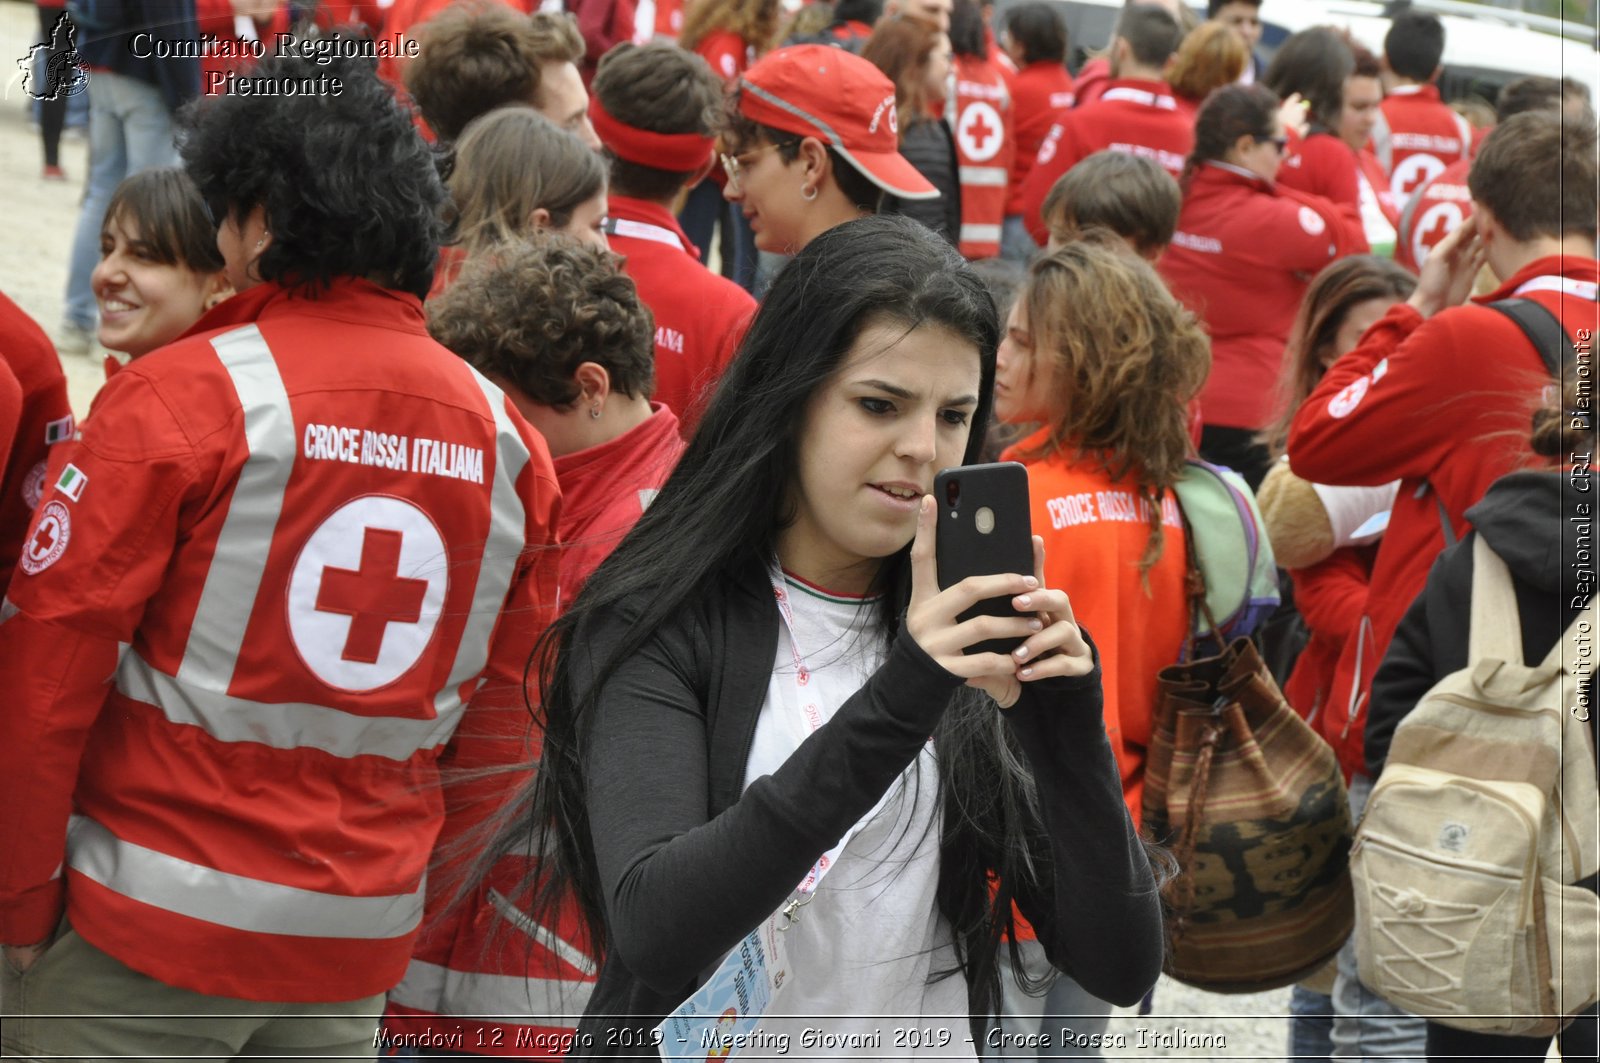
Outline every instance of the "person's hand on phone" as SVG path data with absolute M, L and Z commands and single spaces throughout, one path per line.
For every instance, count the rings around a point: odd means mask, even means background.
M 1043 586 L 1043 540 L 1034 536 L 1035 575 L 1001 574 L 968 577 L 941 591 L 938 585 L 935 556 L 936 506 L 931 496 L 924 496 L 919 512 L 917 530 L 912 546 L 912 593 L 906 619 L 907 632 L 940 666 L 990 694 L 1003 709 L 1014 705 L 1021 693 L 1021 683 L 1054 676 L 1087 674 L 1092 668 L 1091 654 L 1075 623 L 1066 594 Z M 957 617 L 982 600 L 1010 596 L 1017 617 L 976 616 L 961 622 Z M 964 652 L 968 646 L 991 639 L 1016 640 L 1019 644 L 1011 654 Z

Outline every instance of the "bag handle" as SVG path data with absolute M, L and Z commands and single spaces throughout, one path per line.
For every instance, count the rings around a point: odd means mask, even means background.
M 1523 665 L 1523 657 L 1519 611 L 1509 569 L 1479 533 L 1474 535 L 1470 622 L 1469 627 L 1469 661 L 1475 662 L 1491 657 L 1516 665 Z
M 1186 575 L 1185 590 L 1189 605 L 1190 621 L 1186 630 L 1182 650 L 1182 661 L 1186 663 L 1195 659 L 1197 642 L 1196 631 L 1202 618 L 1209 625 L 1211 637 L 1220 652 L 1227 647 L 1220 625 L 1209 608 L 1206 581 L 1198 563 L 1192 526 L 1177 491 L 1171 490 L 1172 495 L 1180 515 L 1184 538 Z

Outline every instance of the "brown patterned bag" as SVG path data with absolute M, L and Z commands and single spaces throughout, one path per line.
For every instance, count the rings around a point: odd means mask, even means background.
M 1164 668 L 1158 675 L 1157 709 L 1146 763 L 1141 824 L 1149 837 L 1172 848 L 1180 869 L 1166 887 L 1169 946 L 1165 972 L 1181 981 L 1214 992 L 1256 992 L 1288 985 L 1317 971 L 1335 954 L 1351 932 L 1354 911 L 1348 857 L 1353 832 L 1342 775 L 1334 751 L 1291 709 L 1251 641 L 1239 637 L 1216 655 Z M 1197 614 L 1206 612 L 1203 578 L 1188 534 L 1189 596 Z

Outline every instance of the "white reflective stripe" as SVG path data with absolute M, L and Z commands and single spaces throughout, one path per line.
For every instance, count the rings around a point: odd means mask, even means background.
M 413 958 L 402 980 L 388 995 L 391 1003 L 444 1016 L 559 1020 L 538 1025 L 577 1026 L 594 988 L 594 982 L 567 982 L 558 980 L 459 971 Z
M 237 476 L 201 592 L 178 675 L 186 683 L 224 691 L 230 685 L 249 619 L 253 612 L 295 456 L 295 431 L 289 400 L 271 352 L 254 324 L 218 336 L 210 342 L 232 381 L 243 413 L 244 431 L 249 454 Z
M 532 458 L 505 411 L 506 396 L 493 383 L 469 367 L 485 398 L 497 430 L 494 475 L 491 490 L 491 512 L 487 538 L 478 566 L 477 582 L 468 609 L 468 617 L 445 686 L 434 695 L 434 710 L 441 719 L 452 715 L 462 704 L 460 692 L 463 683 L 482 672 L 487 664 L 491 636 L 520 560 L 526 537 L 526 513 L 515 482 Z
M 498 891 L 490 888 L 487 895 L 489 903 L 502 917 L 535 940 L 540 945 L 587 976 L 594 977 L 598 971 L 596 962 L 579 948 L 563 939 L 553 930 L 535 921 L 531 916 L 517 908 L 513 902 Z
M 461 702 L 457 698 L 451 710 L 434 719 L 357 715 L 320 705 L 300 703 L 263 703 L 240 698 L 168 675 L 148 663 L 137 651 L 125 653 L 114 676 L 117 690 L 129 698 L 158 707 L 170 723 L 200 727 L 218 741 L 259 743 L 277 749 L 314 748 L 345 759 L 368 755 L 399 761 L 409 760 L 418 750 L 443 745 L 457 725 Z
M 608 217 L 602 227 L 607 234 L 660 243 L 682 250 L 686 250 L 682 242 L 676 234 L 664 227 L 622 218 Z
M 1009 171 L 1001 167 L 959 166 L 959 184 L 966 186 L 1005 187 L 1009 180 Z
M 963 223 L 960 227 L 959 238 L 961 242 L 997 242 L 1001 240 L 1002 227 L 998 225 L 967 223 Z
M 1149 91 L 1126 87 L 1118 87 L 1106 91 L 1100 98 L 1107 101 L 1117 100 L 1137 103 L 1163 110 L 1176 111 L 1176 102 L 1174 97 L 1169 95 L 1159 95 Z
M 1374 154 L 1386 176 L 1392 176 L 1393 166 L 1393 147 L 1390 129 L 1385 115 L 1379 110 L 1369 138 L 1374 146 Z
M 1536 276 L 1514 290 L 1512 296 L 1520 296 L 1531 292 L 1552 291 L 1591 301 L 1597 301 L 1600 291 L 1596 284 L 1554 275 Z
M 67 864 L 75 871 L 130 899 L 187 917 L 246 932 L 297 937 L 372 940 L 390 939 L 408 934 L 419 925 L 423 909 L 424 883 L 413 893 L 387 896 L 353 897 L 308 890 L 241 876 L 190 862 L 120 839 L 103 825 L 86 816 L 74 815 L 68 823 Z

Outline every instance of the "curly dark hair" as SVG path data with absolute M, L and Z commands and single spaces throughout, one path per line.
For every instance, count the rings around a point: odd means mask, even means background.
M 181 151 L 186 169 L 218 225 L 226 217 L 241 218 L 261 206 L 273 241 L 256 263 L 262 279 L 315 293 L 338 277 L 359 277 L 424 298 L 430 286 L 442 231 L 440 210 L 446 198 L 429 149 L 387 85 L 378 80 L 371 59 L 336 57 L 319 62 L 289 53 L 265 59 L 250 80 L 256 92 L 204 98 L 184 111 Z M 336 80 L 340 91 L 318 95 L 299 94 L 325 76 L 327 84 Z
M 594 362 L 608 371 L 613 389 L 631 397 L 648 397 L 654 389 L 654 323 L 651 311 L 640 302 L 634 282 L 619 270 L 614 257 L 558 235 L 537 232 L 528 239 L 504 245 L 467 261 L 456 283 L 428 303 L 429 328 L 434 338 L 487 376 L 513 384 L 536 404 L 569 408 L 582 393 L 573 378 L 582 362 Z

